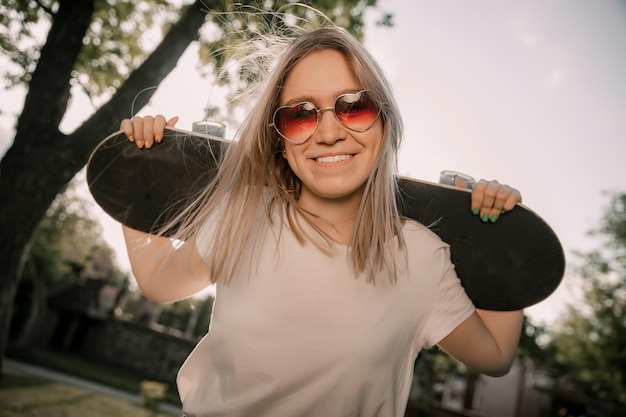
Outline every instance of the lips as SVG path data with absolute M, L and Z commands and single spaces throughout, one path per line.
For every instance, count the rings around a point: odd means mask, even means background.
M 324 156 L 316 158 L 315 159 L 316 162 L 321 163 L 335 163 L 339 162 L 344 161 L 351 158 L 354 155 L 350 154 L 341 154 L 343 155 L 338 155 Z

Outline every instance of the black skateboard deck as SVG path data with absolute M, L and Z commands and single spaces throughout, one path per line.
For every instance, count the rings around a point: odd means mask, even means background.
M 402 214 L 428 226 L 450 245 L 452 261 L 467 293 L 478 308 L 505 311 L 516 310 L 535 304 L 550 295 L 560 283 L 565 269 L 565 257 L 559 240 L 549 225 L 530 209 L 520 204 L 515 209 L 502 215 L 496 223 L 484 223 L 470 211 L 471 191 L 457 187 L 398 177 L 399 192 L 398 199 Z M 92 153 L 87 166 L 87 182 L 94 199 L 114 219 L 129 227 L 146 232 L 155 231 L 188 202 L 192 195 L 208 183 L 216 171 L 221 152 L 232 142 L 202 134 L 167 128 L 163 140 L 149 149 L 140 149 L 121 132 L 114 133 L 102 141 Z

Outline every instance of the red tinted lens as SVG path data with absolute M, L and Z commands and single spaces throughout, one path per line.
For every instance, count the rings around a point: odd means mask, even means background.
M 307 140 L 315 130 L 317 123 L 317 112 L 315 106 L 311 103 L 300 103 L 290 107 L 279 108 L 276 113 L 274 122 L 277 129 L 284 137 L 294 142 L 301 142 Z
M 365 131 L 371 126 L 378 116 L 379 110 L 375 103 L 369 98 L 365 92 L 361 92 L 354 94 L 346 94 L 339 97 L 335 104 L 335 113 L 339 121 L 349 128 L 356 131 Z

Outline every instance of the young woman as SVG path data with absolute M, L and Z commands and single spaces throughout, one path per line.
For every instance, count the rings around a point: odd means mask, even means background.
M 502 375 L 509 370 L 517 347 L 523 313 L 475 310 L 456 276 L 447 245 L 422 224 L 400 217 L 396 203 L 394 173 L 402 127 L 398 110 L 381 69 L 357 41 L 343 30 L 325 27 L 297 37 L 279 59 L 256 106 L 243 125 L 238 140 L 221 163 L 221 171 L 187 214 L 189 218 L 177 236 L 186 243 L 173 247 L 170 239 L 123 228 L 135 277 L 144 293 L 153 300 L 167 302 L 188 296 L 216 281 L 217 293 L 210 329 L 180 370 L 177 382 L 186 416 L 404 416 L 416 357 L 421 348 L 437 345 L 462 362 L 488 375 Z M 521 198 L 518 191 L 494 182 L 479 181 L 473 189 L 471 210 L 494 221 L 504 211 L 512 209 Z M 122 121 L 122 129 L 137 146 L 149 148 L 161 140 L 164 126 L 174 126 L 176 120 L 157 116 Z

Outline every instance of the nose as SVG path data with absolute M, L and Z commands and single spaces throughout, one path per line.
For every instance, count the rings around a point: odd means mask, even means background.
M 345 139 L 345 130 L 341 124 L 336 118 L 334 112 L 334 107 L 330 106 L 331 107 L 325 107 L 318 110 L 318 124 L 314 135 L 317 143 L 333 144 L 339 140 Z

